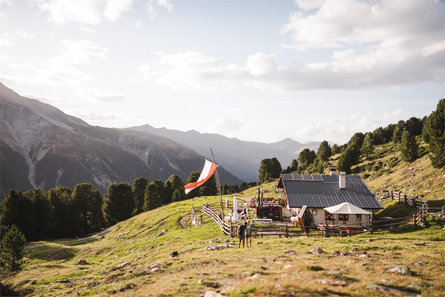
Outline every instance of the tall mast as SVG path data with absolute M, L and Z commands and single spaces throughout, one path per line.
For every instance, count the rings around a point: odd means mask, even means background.
M 221 219 L 224 219 L 224 208 L 222 199 L 222 195 L 221 186 L 218 173 L 218 172 L 217 168 L 215 171 L 217 186 L 220 198 L 220 213 Z M 210 148 L 211 153 L 213 161 L 213 163 L 217 164 L 216 163 L 214 155 L 212 148 Z

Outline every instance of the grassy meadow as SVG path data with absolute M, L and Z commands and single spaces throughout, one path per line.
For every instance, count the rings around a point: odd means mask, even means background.
M 217 197 L 202 198 L 178 202 L 136 216 L 126 221 L 121 222 L 102 232 L 86 238 L 33 242 L 27 245 L 22 271 L 8 276 L 4 276 L 2 281 L 18 293 L 34 296 L 199 296 L 208 291 L 218 292 L 224 296 L 414 296 L 440 296 L 445 294 L 445 232 L 441 226 L 415 229 L 411 226 L 398 230 L 347 237 L 328 238 L 318 237 L 281 238 L 275 237 L 254 238 L 252 249 L 239 249 L 235 238 L 226 237 L 212 220 L 204 215 L 204 223 L 198 227 L 191 225 L 190 218 L 191 206 L 199 207 L 203 202 L 217 203 Z M 390 271 L 399 266 L 408 266 L 410 276 Z M 232 247 L 216 250 L 204 250 L 208 246 L 228 245 Z M 318 246 L 326 253 L 316 254 L 309 252 Z M 172 252 L 178 252 L 177 256 L 171 257 Z

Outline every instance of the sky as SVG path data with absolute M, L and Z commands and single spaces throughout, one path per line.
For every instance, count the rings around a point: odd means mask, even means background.
M 364 132 L 414 116 L 421 117 L 431 114 L 440 99 L 445 97 L 445 2 L 436 0 L 370 0 L 81 0 L 0 0 L 0 81 L 20 94 L 52 105 L 93 125 L 122 128 L 147 124 L 181 131 L 194 130 L 252 141 L 273 142 L 288 138 L 303 142 L 328 140 L 332 143 L 344 144 L 355 132 Z

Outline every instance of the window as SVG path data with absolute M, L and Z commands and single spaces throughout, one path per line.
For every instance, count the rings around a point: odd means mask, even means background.
M 311 211 L 313 216 L 316 216 L 317 214 L 317 209 L 312 209 Z
M 362 215 L 360 214 L 356 214 L 357 220 L 357 221 L 361 222 L 362 219 Z
M 347 214 L 339 214 L 339 220 L 342 221 L 348 221 L 349 219 L 349 215 Z
M 333 215 L 330 213 L 326 211 L 325 212 L 325 220 L 334 220 Z

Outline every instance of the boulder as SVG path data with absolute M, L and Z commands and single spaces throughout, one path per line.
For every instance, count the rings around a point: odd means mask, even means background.
M 88 265 L 89 264 L 86 260 L 82 259 L 78 261 L 77 264 L 80 265 Z
M 412 273 L 409 267 L 405 265 L 400 265 L 402 266 L 397 266 L 389 270 L 389 272 L 394 273 L 398 273 L 402 275 L 406 275 L 411 276 L 412 274 Z
M 316 255 L 326 253 L 319 247 L 318 247 L 314 248 L 314 249 L 310 251 L 311 253 Z
M 221 245 L 211 245 L 204 248 L 204 250 L 217 250 L 226 248 L 230 248 L 231 246 L 227 244 L 223 244 Z
M 166 229 L 163 230 L 159 232 L 161 233 L 158 233 L 156 237 L 159 237 L 165 234 L 168 230 Z
M 219 293 L 212 291 L 206 291 L 204 297 L 222 297 L 224 296 Z

